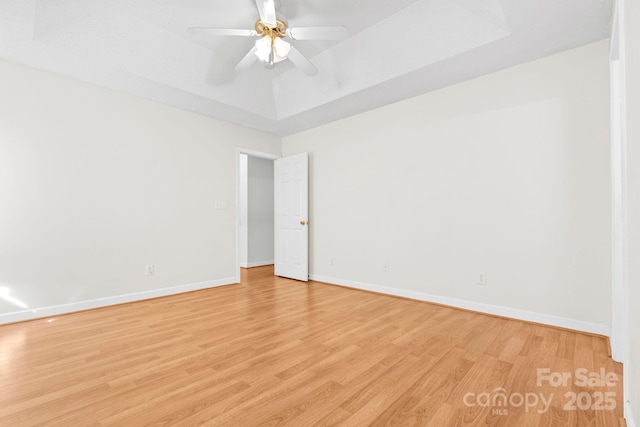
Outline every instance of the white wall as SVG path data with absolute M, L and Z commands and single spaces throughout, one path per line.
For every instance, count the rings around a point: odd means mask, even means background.
M 14 301 L 21 301 L 30 309 L 111 297 L 197 283 L 216 284 L 233 282 L 236 267 L 235 248 L 236 146 L 279 154 L 279 138 L 101 88 L 0 60 L 0 289 L 0 293 L 13 299 L 13 304 L 0 297 L 0 314 L 22 310 Z M 155 275 L 146 277 L 144 267 L 149 264 L 155 264 Z M 226 209 L 215 209 L 215 201 L 226 202 Z M 3 316 L 0 320 L 21 318 Z
M 485 304 L 543 315 L 537 319 L 607 334 L 610 323 L 610 206 L 608 92 L 608 42 L 602 41 L 463 83 L 284 138 L 283 156 L 305 151 L 310 153 L 311 228 L 310 269 L 313 278 L 407 295 L 432 295 L 452 301 L 472 301 L 476 308 Z M 486 273 L 488 284 L 482 287 L 476 283 L 479 272 Z
M 249 156 L 248 161 L 248 267 L 273 264 L 274 260 L 274 164 L 273 160 L 266 159 Z
M 640 76 L 640 2 L 628 0 L 624 2 L 624 32 L 623 36 L 625 43 L 626 110 L 627 172 L 627 208 L 628 234 L 627 238 L 628 248 L 628 292 L 629 314 L 628 334 L 629 354 L 624 367 L 624 378 L 627 394 L 624 399 L 629 402 L 627 408 L 627 415 L 633 414 L 635 425 L 640 425 L 640 312 L 640 232 Z M 634 427 L 630 422 L 628 427 Z

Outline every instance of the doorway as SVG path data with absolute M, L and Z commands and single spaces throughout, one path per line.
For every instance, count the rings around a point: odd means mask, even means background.
M 241 268 L 274 265 L 275 275 L 307 282 L 309 277 L 308 270 L 309 246 L 309 227 L 308 212 L 309 190 L 308 186 L 309 156 L 306 152 L 284 157 L 237 148 L 236 161 L 237 170 L 236 191 L 236 282 L 241 283 Z
M 279 157 L 274 155 L 239 149 L 237 153 L 237 210 L 238 214 L 237 227 L 237 274 L 236 281 L 240 281 L 241 268 L 249 268 L 274 264 L 274 160 Z

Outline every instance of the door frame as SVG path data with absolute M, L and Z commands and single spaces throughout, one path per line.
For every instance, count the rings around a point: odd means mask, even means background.
M 241 278 L 240 255 L 240 178 L 240 156 L 243 154 L 253 157 L 265 159 L 274 161 L 282 157 L 282 156 L 270 153 L 263 152 L 242 148 L 236 148 L 235 162 L 236 166 L 236 184 L 235 182 L 236 190 L 236 208 L 235 217 L 236 251 L 235 258 L 236 272 L 235 279 L 236 283 L 240 283 Z
M 626 205 L 626 135 L 625 110 L 624 41 L 624 1 L 618 0 L 615 5 L 609 50 L 611 132 L 610 136 L 611 152 L 611 256 L 612 267 L 611 284 L 612 312 L 610 342 L 613 359 L 619 362 L 626 363 L 628 359 L 628 310 L 626 292 L 628 285 L 627 271 L 628 267 L 626 234 L 627 236 Z

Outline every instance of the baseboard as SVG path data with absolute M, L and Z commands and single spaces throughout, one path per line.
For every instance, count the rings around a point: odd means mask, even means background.
M 470 310 L 488 314 L 548 325 L 597 335 L 610 336 L 611 330 L 610 326 L 603 324 L 588 322 L 541 313 L 482 303 L 406 290 L 329 277 L 311 274 L 310 279 L 312 280 L 368 291 L 440 304 L 458 308 Z
M 627 399 L 624 404 L 625 405 L 624 410 L 624 415 L 626 422 L 627 427 L 636 427 L 635 419 L 634 418 L 630 404 L 630 403 Z
M 237 283 L 234 277 L 221 279 L 171 287 L 121 295 L 59 305 L 0 314 L 0 324 L 12 323 L 59 315 L 114 305 L 154 298 L 221 286 Z
M 265 260 L 267 261 L 262 261 L 248 262 L 243 265 L 241 265 L 241 267 L 248 268 L 258 267 L 270 265 L 274 265 L 274 260 Z

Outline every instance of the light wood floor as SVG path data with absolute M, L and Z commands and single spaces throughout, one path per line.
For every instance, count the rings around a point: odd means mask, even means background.
M 622 426 L 622 367 L 610 360 L 606 339 L 424 303 L 315 283 L 306 284 L 273 277 L 270 267 L 245 270 L 241 284 L 0 327 L 0 426 L 178 425 L 191 426 L 200 424 L 237 426 L 270 425 L 309 426 L 313 425 L 528 426 Z M 613 387 L 575 385 L 575 369 L 615 373 L 620 381 Z M 567 386 L 536 385 L 538 367 L 573 375 Z M 564 410 L 574 392 L 579 398 L 576 406 L 594 405 L 606 391 L 610 393 L 599 410 Z M 552 401 L 547 412 L 542 405 L 520 406 L 520 396 L 532 402 L 534 393 Z M 499 394 L 501 386 L 508 399 L 506 406 L 481 406 Z

